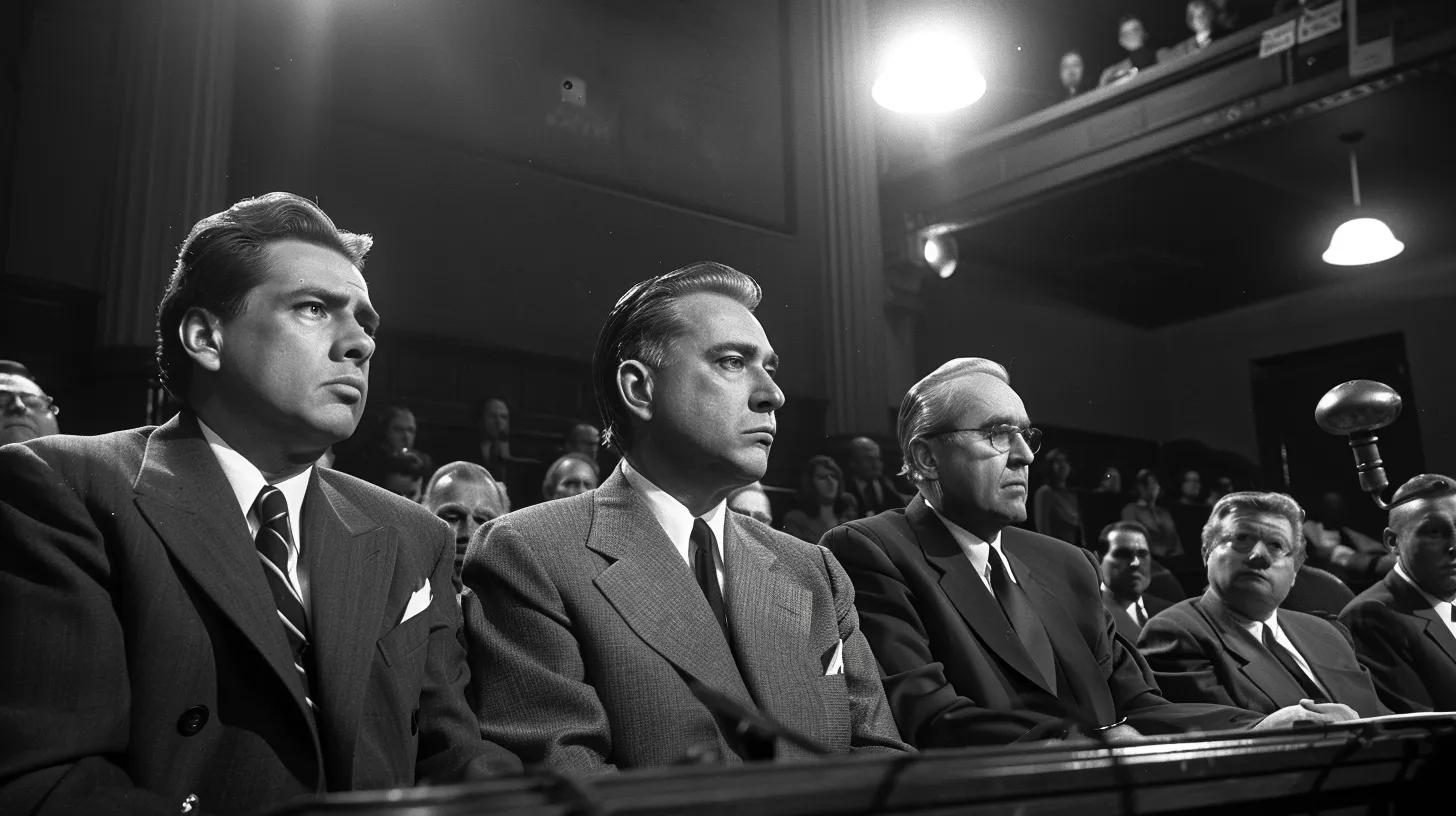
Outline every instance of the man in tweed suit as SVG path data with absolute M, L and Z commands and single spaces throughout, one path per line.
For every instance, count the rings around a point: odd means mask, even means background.
M 905 750 L 888 709 L 874 658 L 860 630 L 849 579 L 829 553 L 725 508 L 727 494 L 763 475 L 783 394 L 773 380 L 778 360 L 752 311 L 761 297 L 758 283 L 720 263 L 698 263 L 637 284 L 618 301 L 600 335 L 594 361 L 596 394 L 610 438 L 625 454 L 620 467 L 595 491 L 513 512 L 479 530 L 465 565 L 467 635 L 473 667 L 472 695 L 484 736 L 516 751 L 523 760 L 577 775 L 706 759 L 734 763 L 765 756 L 762 742 L 738 739 L 731 720 L 703 703 L 695 687 L 724 696 L 727 707 L 764 715 L 832 752 Z M 776 758 L 805 757 L 808 748 L 779 739 Z

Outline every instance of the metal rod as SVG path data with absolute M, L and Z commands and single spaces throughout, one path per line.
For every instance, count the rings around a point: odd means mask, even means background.
M 1361 206 L 1361 200 L 1357 159 L 1354 147 L 1352 146 L 1349 152 L 1349 158 L 1353 198 L 1354 204 L 1357 208 Z

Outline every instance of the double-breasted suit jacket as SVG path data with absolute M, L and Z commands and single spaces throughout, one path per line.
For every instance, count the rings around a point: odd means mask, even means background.
M 477 533 L 465 560 L 466 628 L 473 667 L 472 697 L 485 736 L 515 751 L 527 764 L 539 762 L 563 772 L 586 774 L 621 768 L 669 765 L 700 751 L 734 764 L 744 759 L 688 685 L 693 680 L 726 695 L 738 705 L 759 711 L 835 751 L 904 750 L 885 701 L 873 655 L 859 629 L 850 581 L 828 552 L 731 511 L 726 514 L 723 534 L 724 589 L 731 648 L 690 570 L 639 493 L 618 468 L 596 491 L 523 509 L 494 520 Z M 805 755 L 797 746 L 780 742 L 779 758 Z
M 887 695 L 904 738 L 920 748 L 1006 743 L 1020 739 L 1052 736 L 1065 726 L 1104 727 L 1125 720 L 1144 734 L 1241 727 L 1261 719 L 1256 713 L 1222 706 L 1172 704 L 1161 696 L 1137 650 L 1116 634 L 1116 626 L 1102 603 L 1099 575 L 1090 552 L 1050 537 L 1011 527 L 1001 530 L 1002 552 L 1049 637 L 1056 658 L 1057 688 L 1051 688 L 1009 626 L 999 605 L 949 531 L 919 495 L 906 508 L 833 528 L 823 540 L 853 579 L 863 629 L 882 667 Z
M 1255 637 L 1236 620 L 1218 595 L 1210 588 L 1200 598 L 1183 600 L 1150 620 L 1143 630 L 1137 644 L 1153 670 L 1163 695 L 1174 701 L 1216 703 L 1241 707 L 1268 714 L 1308 697 L 1299 683 Z M 1332 701 L 1346 704 L 1365 717 L 1390 713 L 1379 701 L 1368 671 L 1358 662 L 1347 633 L 1329 620 L 1292 610 L 1278 610 L 1278 626 L 1292 642 Z
M 1383 702 L 1395 712 L 1456 711 L 1456 638 L 1418 589 L 1393 570 L 1352 600 L 1340 614 L 1340 620 L 1353 635 L 1357 657 L 1370 671 Z
M 520 767 L 506 752 L 482 742 L 464 698 L 468 669 L 459 640 L 460 617 L 451 581 L 454 544 L 446 528 L 420 507 L 344 474 L 320 469 L 310 478 L 301 516 L 302 560 L 309 582 L 314 714 L 308 708 L 254 543 L 234 494 L 195 420 L 185 413 L 164 425 L 92 437 L 54 436 L 0 450 L 0 734 L 0 812 L 176 812 L 189 795 L 207 812 L 255 812 L 305 793 L 412 785 L 423 778 L 452 779 L 474 769 Z M 412 597 L 418 603 L 432 597 L 420 613 L 404 619 Z

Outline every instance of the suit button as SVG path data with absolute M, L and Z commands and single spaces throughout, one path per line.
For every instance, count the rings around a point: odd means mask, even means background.
M 411 714 L 410 726 L 411 730 L 411 735 L 417 735 L 419 728 L 419 709 L 414 709 Z
M 194 813 L 198 808 L 199 798 L 194 794 L 188 794 L 182 801 L 180 809 L 180 813 L 184 815 Z
M 177 723 L 177 731 L 184 736 L 192 736 L 199 732 L 207 723 L 209 716 L 208 708 L 199 705 L 191 707 L 184 711 Z

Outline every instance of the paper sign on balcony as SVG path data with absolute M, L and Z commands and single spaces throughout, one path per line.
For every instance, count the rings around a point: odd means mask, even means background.
M 1332 2 L 1323 6 L 1308 10 L 1299 18 L 1298 25 L 1297 41 L 1301 44 L 1327 35 L 1342 29 L 1343 2 Z
M 1292 48 L 1296 40 L 1295 20 L 1291 20 L 1279 25 L 1265 30 L 1261 34 L 1259 57 L 1264 58 L 1283 52 Z

